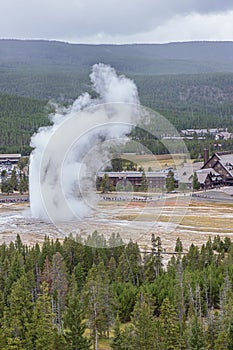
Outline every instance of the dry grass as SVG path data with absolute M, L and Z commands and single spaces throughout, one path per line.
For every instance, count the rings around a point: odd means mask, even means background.
M 172 155 L 171 154 L 159 155 L 152 155 L 154 154 L 146 155 L 145 155 L 123 154 L 121 157 L 129 160 L 135 162 L 138 166 L 142 166 L 146 171 L 150 167 L 154 170 L 160 170 L 169 167 L 174 166 L 174 164 L 178 165 L 182 164 L 184 155 L 180 154 L 176 154 Z
M 223 229 L 232 229 L 232 233 L 233 231 L 233 219 L 220 218 L 216 217 L 211 217 L 211 221 L 209 216 L 205 216 L 187 215 L 181 220 L 181 225 L 190 226 L 192 226 L 196 228 L 205 228 L 218 229 L 218 231 Z
M 152 203 L 148 206 L 140 210 L 140 208 L 127 206 L 121 211 L 112 214 L 111 219 L 112 224 L 117 226 L 121 221 L 126 223 L 122 226 L 126 228 L 129 223 L 131 232 L 132 230 L 132 226 L 129 222 L 135 222 L 134 229 L 136 231 L 139 222 L 145 222 L 145 226 L 151 222 L 157 223 L 158 231 L 169 250 L 169 246 L 174 245 L 177 237 L 179 236 L 187 248 L 193 242 L 198 245 L 202 244 L 207 240 L 209 235 L 227 235 L 233 238 L 233 204 L 201 202 L 191 202 L 188 208 L 182 208 L 182 206 L 174 207 L 175 202 L 171 200 L 168 201 L 160 208 L 157 203 Z M 176 228 L 173 233 L 166 231 L 166 223 L 169 225 L 174 224 Z M 142 245 L 144 244 L 148 244 L 150 238 L 145 235 L 139 243 Z
M 112 348 L 110 347 L 111 339 L 101 339 L 99 342 L 99 350 L 111 350 Z
M 209 235 L 219 235 L 224 237 L 226 235 L 233 239 L 233 204 L 216 203 L 204 201 L 192 201 L 188 207 L 182 204 L 182 199 L 177 202 L 175 197 L 171 196 L 164 202 L 155 201 L 149 203 L 139 202 L 101 201 L 97 206 L 95 211 L 87 218 L 79 223 L 77 232 L 84 238 L 96 230 L 108 238 L 113 233 L 119 233 L 124 240 L 134 239 L 142 246 L 149 246 L 152 232 L 157 235 L 161 236 L 164 248 L 168 251 L 173 251 L 177 237 L 182 240 L 184 248 L 187 249 L 192 242 L 197 245 L 201 245 L 208 240 Z M 15 239 L 17 232 L 21 235 L 23 242 L 30 244 L 39 243 L 43 242 L 44 234 L 49 234 L 51 238 L 62 238 L 57 230 L 51 225 L 46 225 L 41 222 L 28 221 L 27 219 L 16 219 L 26 205 L 12 205 L 12 206 L 0 208 L 0 216 L 2 213 L 3 218 L 13 217 L 13 221 L 0 226 L 0 242 L 9 242 Z

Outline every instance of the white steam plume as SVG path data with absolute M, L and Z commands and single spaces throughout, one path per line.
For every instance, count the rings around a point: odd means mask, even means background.
M 40 128 L 38 133 L 34 134 L 31 140 L 31 145 L 34 149 L 30 159 L 30 174 L 29 178 L 30 188 L 30 203 L 32 216 L 39 219 L 55 222 L 72 220 L 76 218 L 81 218 L 87 215 L 95 200 L 95 174 L 109 158 L 109 148 L 104 145 L 119 141 L 130 131 L 132 125 L 136 125 L 139 114 L 138 106 L 139 102 L 137 89 L 134 82 L 123 76 L 118 76 L 113 68 L 103 64 L 95 64 L 92 69 L 90 77 L 93 88 L 99 96 L 97 99 L 92 99 L 88 92 L 82 95 L 68 108 L 56 113 L 52 117 L 53 126 Z

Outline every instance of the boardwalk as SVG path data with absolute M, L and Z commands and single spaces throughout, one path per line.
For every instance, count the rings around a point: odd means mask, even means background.
M 1 194 L 0 197 L 0 204 L 11 203 L 20 203 L 29 202 L 29 195 L 23 195 L 15 194 L 5 195 Z

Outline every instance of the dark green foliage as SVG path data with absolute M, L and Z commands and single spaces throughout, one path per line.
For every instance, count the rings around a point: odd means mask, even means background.
M 88 324 L 91 331 L 91 337 L 94 349 L 98 350 L 98 342 L 99 337 L 109 337 L 110 329 L 112 325 L 113 321 L 113 301 L 108 276 L 102 261 L 98 266 L 94 266 L 89 270 L 85 287 L 84 295 L 85 295 Z
M 151 281 L 152 281 L 159 276 L 162 271 L 163 263 L 162 248 L 162 244 L 161 240 L 159 236 L 155 237 L 154 233 L 153 235 L 152 233 L 151 240 L 151 253 L 147 256 L 145 257 L 144 266 L 144 274 L 146 278 L 147 279 Z
M 175 189 L 175 185 L 174 172 L 170 170 L 169 170 L 166 180 L 166 188 L 167 192 L 171 192 Z
M 22 176 L 21 174 L 20 180 L 18 185 L 18 189 L 20 193 L 21 194 L 22 194 L 28 191 L 28 179 L 24 173 Z
M 180 348 L 182 344 L 182 339 L 180 339 L 180 332 L 178 318 L 174 307 L 170 302 L 168 298 L 165 298 L 162 305 L 160 309 L 160 315 L 159 319 L 161 335 L 161 348 L 168 349 L 166 350 L 171 350 L 180 349 Z
M 28 342 L 27 335 L 32 315 L 32 307 L 33 305 L 31 299 L 31 290 L 29 282 L 26 277 L 27 276 L 23 276 L 13 284 L 12 289 L 10 295 L 8 299 L 8 307 L 5 307 L 5 309 L 2 320 L 2 328 L 0 337 L 1 339 L 1 345 L 5 344 L 6 349 L 10 349 L 13 343 L 18 345 L 28 347 Z
M 55 315 L 54 320 L 54 322 L 59 330 L 60 332 L 62 325 L 62 312 L 64 311 L 67 292 L 68 290 L 68 282 L 67 278 L 66 265 L 64 259 L 60 253 L 61 252 L 56 252 L 53 256 L 51 270 L 51 285 L 52 303 L 53 307 L 52 308 L 53 314 Z
M 28 337 L 30 342 L 33 349 L 38 350 L 42 350 L 46 349 L 51 350 L 55 350 L 56 346 L 55 342 L 57 330 L 53 322 L 54 316 L 52 310 L 51 299 L 49 295 L 48 286 L 43 282 L 41 294 L 39 295 L 34 308 L 32 316 L 32 322 L 30 326 L 30 331 Z
M 157 111 L 166 117 L 179 131 L 186 128 L 202 128 L 227 127 L 232 132 L 232 116 L 233 112 L 232 95 L 233 68 L 232 55 L 232 43 L 181 43 L 162 45 L 73 45 L 58 42 L 1 40 L 0 75 L 0 151 L 5 152 L 29 154 L 31 149 L 29 145 L 30 137 L 40 126 L 49 124 L 48 116 L 49 112 L 44 109 L 48 101 L 53 99 L 66 106 L 86 90 L 93 95 L 88 76 L 92 65 L 97 62 L 101 62 L 112 65 L 120 73 L 124 74 L 133 79 L 138 87 L 139 95 L 142 104 Z M 216 141 L 211 138 L 205 141 L 195 140 L 186 141 L 192 158 L 197 158 L 207 143 L 212 153 Z M 167 152 L 161 142 L 151 137 L 146 137 L 137 130 L 137 139 L 155 154 Z M 223 141 L 221 146 L 225 149 L 233 149 L 233 140 Z M 151 122 L 153 128 L 158 127 Z M 116 169 L 122 167 L 116 164 Z
M 122 348 L 122 341 L 123 341 L 120 327 L 121 325 L 120 321 L 118 317 L 117 315 L 117 317 L 114 326 L 114 334 L 113 339 L 111 343 L 111 348 L 114 350 L 121 350 Z
M 111 182 L 108 175 L 106 174 L 105 173 L 100 183 L 101 194 L 102 193 L 106 193 L 110 191 L 112 187 Z
M 44 109 L 48 101 L 42 101 L 31 98 L 21 97 L 17 96 L 3 95 L 0 94 L 0 153 L 20 153 L 23 155 L 29 155 L 31 148 L 29 147 L 31 135 L 37 131 L 39 127 L 49 125 L 50 122 L 48 118 L 49 110 Z
M 178 237 L 176 241 L 175 252 L 183 252 L 183 248 L 182 243 L 179 237 Z
M 147 259 L 142 260 L 138 245 L 131 241 L 125 245 L 114 247 L 122 242 L 119 235 L 114 235 L 108 240 L 96 232 L 87 239 L 97 246 L 93 248 L 82 244 L 80 238 L 67 237 L 62 243 L 45 238 L 42 248 L 38 245 L 31 247 L 25 246 L 18 234 L 14 243 L 0 245 L 0 339 L 1 349 L 34 350 L 64 350 L 89 349 L 91 340 L 94 348 L 98 349 L 99 339 L 111 337 L 110 341 L 113 349 L 124 350 L 144 349 L 159 350 L 171 350 L 208 349 L 219 350 L 232 349 L 233 330 L 233 275 L 232 258 L 233 244 L 229 238 L 222 239 L 217 235 L 212 242 L 211 238 L 200 248 L 192 244 L 186 254 L 181 241 L 177 239 L 175 249 L 176 253 L 170 260 L 167 267 L 163 267 L 163 251 L 160 237 L 152 234 L 151 249 Z M 98 244 L 106 246 L 100 249 Z
M 142 269 L 141 262 L 142 264 L 141 257 L 139 247 L 137 243 L 132 243 L 134 242 L 130 240 L 130 241 L 126 246 L 121 256 L 120 255 L 119 264 L 116 273 L 116 277 L 117 281 L 124 282 L 130 282 L 134 285 L 135 285 L 139 286 L 141 282 L 142 278 Z
M 8 179 L 4 181 L 3 181 L 1 185 L 1 191 L 2 193 L 6 193 L 8 194 L 13 193 L 13 188 L 11 184 L 9 179 Z
M 19 190 L 18 189 L 18 180 L 17 176 L 16 171 L 17 170 L 13 169 L 12 172 L 9 182 L 9 184 L 13 191 Z
M 128 282 L 126 283 L 116 282 L 112 284 L 112 289 L 115 302 L 115 306 L 120 319 L 122 322 L 126 322 L 130 320 L 130 317 L 133 310 L 135 304 L 136 298 L 138 292 L 138 288 Z
M 197 174 L 198 173 L 194 172 L 192 184 L 192 188 L 195 190 L 201 189 L 200 188 L 200 184 L 198 180 Z
M 196 315 L 189 320 L 189 322 L 187 340 L 188 345 L 188 349 L 193 350 L 205 350 L 206 348 L 206 343 L 204 333 L 204 328 L 202 322 L 202 320 Z
M 85 330 L 87 325 L 83 322 L 85 315 L 83 306 L 77 286 L 74 275 L 72 275 L 72 282 L 70 291 L 68 295 L 68 299 L 67 306 L 65 310 L 63 319 L 64 323 L 64 332 L 65 332 L 64 336 L 67 344 L 66 346 L 67 350 L 74 350 L 79 349 L 86 350 L 90 349 L 90 345 L 88 339 L 84 335 Z
M 140 191 L 145 192 L 147 192 L 148 188 L 148 183 L 147 178 L 145 174 L 145 172 L 143 169 L 142 173 L 142 177 L 140 187 Z
M 139 349 L 146 350 L 148 349 L 155 350 L 159 349 L 156 343 L 157 328 L 156 330 L 156 320 L 153 314 L 154 309 L 151 301 L 148 296 L 140 292 L 132 314 L 132 327 L 129 332 L 130 337 L 127 342 L 132 345 L 134 349 Z

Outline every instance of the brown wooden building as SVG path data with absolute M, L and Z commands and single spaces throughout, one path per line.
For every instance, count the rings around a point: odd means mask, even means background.
M 204 159 L 204 164 L 202 168 L 203 169 L 209 169 L 209 185 L 211 185 L 211 181 L 214 188 L 214 181 L 216 181 L 216 174 L 218 178 L 217 183 L 221 182 L 221 185 L 233 185 L 233 154 L 229 152 L 214 153 L 211 157 L 208 157 L 208 152 L 209 151 L 205 150 Z M 213 180 L 211 180 L 211 175 L 213 178 Z M 221 176 L 221 180 L 220 182 L 220 178 Z
M 125 171 L 121 172 L 99 172 L 97 175 L 98 178 L 102 179 L 105 174 L 107 174 L 109 178 L 113 185 L 114 186 L 115 186 L 120 182 L 126 185 L 128 181 L 129 182 L 133 185 L 134 188 L 138 187 L 141 185 L 143 178 L 143 173 L 138 171 Z M 158 171 L 156 172 L 145 172 L 145 177 L 149 188 L 159 188 L 164 189 L 166 188 L 166 184 L 167 172 Z
M 0 164 L 11 164 L 16 165 L 21 157 L 21 154 L 0 154 Z

